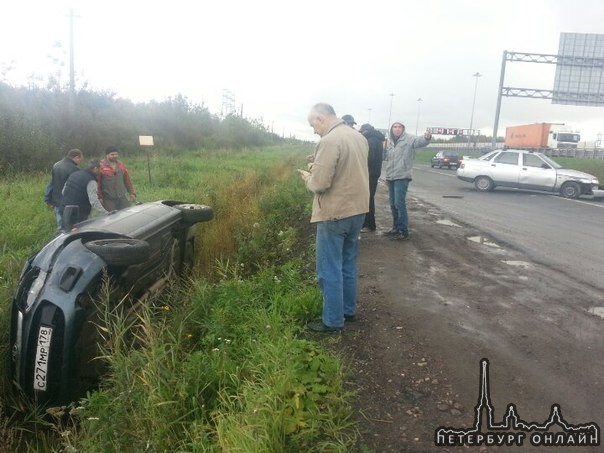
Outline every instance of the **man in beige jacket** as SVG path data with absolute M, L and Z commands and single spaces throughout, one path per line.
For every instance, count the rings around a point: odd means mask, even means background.
M 313 106 L 308 116 L 309 123 L 321 138 L 316 148 L 313 161 L 309 166 L 310 171 L 299 170 L 306 186 L 314 195 L 311 223 L 317 223 L 316 246 L 316 263 L 319 285 L 323 294 L 323 308 L 322 321 L 308 323 L 309 329 L 319 332 L 332 332 L 342 330 L 345 320 L 354 322 L 356 313 L 357 293 L 357 270 L 358 240 L 365 216 L 369 208 L 368 169 L 367 165 L 368 147 L 367 140 L 359 133 L 345 124 L 335 113 L 333 107 L 328 104 L 320 103 Z

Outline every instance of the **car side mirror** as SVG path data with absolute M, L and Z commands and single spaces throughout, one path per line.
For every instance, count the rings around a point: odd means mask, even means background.
M 75 223 L 76 223 L 79 216 L 79 206 L 75 205 L 68 205 L 64 207 L 63 216 L 63 226 L 65 231 L 69 232 L 72 228 Z

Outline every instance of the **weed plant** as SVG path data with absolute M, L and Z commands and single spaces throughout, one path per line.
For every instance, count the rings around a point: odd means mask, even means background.
M 346 392 L 343 388 L 343 370 L 339 360 L 303 334 L 304 323 L 320 313 L 321 297 L 315 281 L 309 213 L 311 198 L 293 170 L 301 165 L 308 150 L 270 150 L 263 151 L 186 153 L 179 155 L 151 156 L 152 177 L 149 183 L 145 157 L 127 162 L 142 201 L 171 198 L 211 205 L 215 210 L 215 220 L 199 225 L 197 233 L 197 268 L 195 277 L 184 284 L 176 284 L 143 306 L 133 318 L 116 309 L 106 292 L 100 325 L 102 357 L 110 369 L 99 390 L 69 408 L 58 408 L 43 417 L 15 412 L 6 418 L 11 405 L 6 384 L 0 392 L 0 441 L 24 451 L 243 451 L 247 452 L 350 451 L 357 437 Z M 22 242 L 15 250 L 17 263 L 51 237 L 55 220 L 44 210 L 46 225 L 40 220 L 37 243 Z M 41 175 L 30 195 L 39 200 L 46 180 Z M 18 270 L 9 269 L 6 286 L 14 291 Z M 0 333 L 7 342 L 8 315 L 0 315 Z M 33 214 L 42 209 L 33 204 L 27 209 Z

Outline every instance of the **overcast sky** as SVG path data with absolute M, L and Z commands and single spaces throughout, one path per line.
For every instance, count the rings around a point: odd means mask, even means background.
M 0 68 L 14 68 L 0 77 L 13 84 L 25 84 L 31 74 L 45 75 L 57 69 L 49 55 L 64 61 L 63 82 L 68 83 L 69 12 L 72 7 L 76 16 L 74 28 L 74 57 L 77 86 L 86 82 L 91 89 L 115 92 L 117 96 L 137 101 L 160 100 L 180 93 L 196 103 L 203 102 L 214 113 L 221 113 L 224 89 L 231 91 L 238 113 L 261 120 L 277 134 L 315 140 L 306 120 L 309 108 L 316 102 L 332 103 L 338 115 L 352 114 L 359 124 L 369 122 L 378 128 L 387 128 L 389 121 L 402 121 L 410 133 L 421 132 L 427 127 L 470 128 L 474 95 L 476 89 L 473 127 L 489 135 L 493 129 L 503 51 L 557 54 L 560 32 L 604 33 L 604 7 L 601 0 L 475 0 L 377 0 L 361 2 L 330 0 L 247 0 L 187 1 L 59 0 L 25 1 L 4 3 L 0 17 Z M 604 133 L 604 108 L 552 105 L 551 101 L 503 97 L 498 135 L 503 135 L 506 126 L 536 122 L 563 122 L 581 130 L 583 140 L 594 141 L 598 132 Z M 507 62 L 505 86 L 553 90 L 555 65 Z

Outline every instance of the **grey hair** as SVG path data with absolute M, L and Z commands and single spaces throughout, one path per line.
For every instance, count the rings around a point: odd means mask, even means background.
M 311 112 L 315 112 L 323 115 L 332 116 L 336 116 L 335 110 L 334 109 L 330 104 L 324 103 L 317 103 L 311 108 Z

